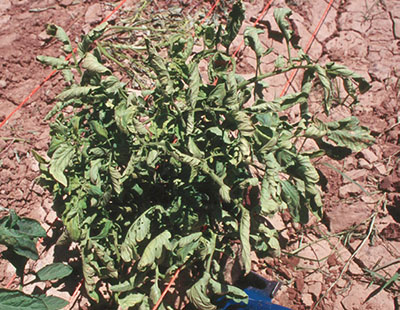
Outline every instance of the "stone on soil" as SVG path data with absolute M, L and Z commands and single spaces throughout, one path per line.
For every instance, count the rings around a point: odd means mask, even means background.
M 339 197 L 342 198 L 346 198 L 350 196 L 353 196 L 362 192 L 361 188 L 357 185 L 353 183 L 350 183 L 340 187 L 339 192 Z
M 88 9 L 85 15 L 85 23 L 89 24 L 90 25 L 94 25 L 100 22 L 101 20 L 102 12 L 102 8 L 100 3 L 96 3 L 96 4 L 91 5 Z
M 334 233 L 341 232 L 346 230 L 355 225 L 361 224 L 363 222 L 370 216 L 371 210 L 363 203 L 361 202 L 349 205 L 339 205 L 332 209 L 326 212 L 326 218 L 329 224 L 330 231 Z

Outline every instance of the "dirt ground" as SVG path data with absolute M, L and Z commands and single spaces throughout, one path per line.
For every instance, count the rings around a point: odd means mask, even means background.
M 276 217 L 270 220 L 282 234 L 287 247 L 280 258 L 254 261 L 254 270 L 271 279 L 279 279 L 284 285 L 274 301 L 292 309 L 335 309 L 339 310 L 378 309 L 392 310 L 400 309 L 400 280 L 380 291 L 381 286 L 400 269 L 400 97 L 400 2 L 396 0 L 335 0 L 309 52 L 312 57 L 322 62 L 333 61 L 344 64 L 371 82 L 372 89 L 360 97 L 360 103 L 352 109 L 354 113 L 376 138 L 376 144 L 369 148 L 339 162 L 333 162 L 327 159 L 320 160 L 316 165 L 327 178 L 324 188 L 325 216 L 321 222 L 314 221 L 303 228 L 291 223 L 286 215 Z M 51 72 L 36 61 L 36 55 L 59 55 L 59 47 L 45 34 L 46 23 L 54 23 L 63 27 L 74 41 L 102 20 L 118 1 L 78 0 L 0 0 L 0 122 Z M 50 227 L 56 219 L 52 206 L 51 197 L 35 181 L 39 174 L 39 168 L 31 153 L 31 148 L 45 155 L 49 140 L 48 124 L 42 119 L 55 103 L 54 97 L 62 87 L 60 76 L 54 76 L 0 130 L 0 207 L 15 209 L 19 215 L 30 217 L 40 221 L 50 237 L 58 232 Z M 269 35 L 277 26 L 273 20 L 272 11 L 274 7 L 287 6 L 293 10 L 292 25 L 301 38 L 299 45 L 305 47 L 328 4 L 329 0 L 275 0 L 260 24 L 266 31 L 262 38 L 265 47 L 275 47 L 276 43 Z M 54 288 L 27 286 L 25 292 L 42 291 L 69 299 L 79 279 L 68 287 Z M 254 71 L 255 58 L 246 51 L 239 56 L 238 67 L 243 75 Z M 256 17 L 268 1 L 246 1 L 246 24 L 250 25 L 251 17 Z M 6 287 L 15 272 L 14 267 L 0 259 L 0 287 Z M 53 260 L 54 252 L 41 245 L 42 259 L 27 266 L 35 271 Z M 129 14 L 136 4 L 136 0 L 130 0 L 112 19 L 118 19 L 121 14 Z M 276 79 L 271 86 L 271 97 L 279 94 L 286 80 Z M 337 107 L 332 112 L 332 119 L 350 115 L 350 110 Z M 199 8 L 193 5 L 198 1 L 179 1 L 192 13 Z M 153 3 L 161 8 L 172 2 L 158 0 Z M 85 309 L 85 301 L 80 299 L 75 307 Z M 15 279 L 9 288 L 18 288 L 19 279 Z M 374 271 L 387 279 L 383 280 L 372 276 Z M 296 80 L 289 91 L 296 89 Z M 203 4 L 210 8 L 210 0 Z

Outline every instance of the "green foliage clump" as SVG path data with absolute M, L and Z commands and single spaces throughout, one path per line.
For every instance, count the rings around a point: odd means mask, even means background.
M 371 144 L 374 140 L 355 117 L 324 123 L 309 111 L 309 95 L 318 83 L 324 88 L 324 97 L 321 105 L 328 114 L 332 101 L 332 80 L 342 79 L 346 89 L 354 99 L 357 87 L 364 91 L 369 87 L 363 78 L 341 65 L 329 63 L 324 66 L 315 63 L 292 43 L 292 33 L 286 20 L 291 11 L 277 8 L 274 15 L 288 47 L 288 57 L 279 56 L 272 72 L 260 72 L 260 62 L 272 50 L 265 50 L 259 40 L 260 29 L 248 27 L 244 32 L 245 42 L 256 54 L 258 68 L 254 77 L 246 80 L 236 72 L 236 60 L 229 56 L 228 50 L 238 33 L 244 19 L 244 11 L 240 1 L 235 4 L 226 25 L 196 25 L 196 37 L 181 32 L 169 37 L 168 56 L 162 57 L 150 39 L 143 40 L 147 56 L 142 66 L 152 79 L 154 88 L 135 91 L 119 80 L 103 59 L 111 54 L 99 45 L 92 49 L 93 41 L 101 38 L 107 27 L 96 28 L 84 38 L 79 46 L 79 57 L 71 66 L 42 56 L 41 61 L 62 69 L 69 85 L 57 98 L 59 102 L 50 116 L 57 115 L 51 125 L 51 141 L 48 153 L 50 161 L 36 155 L 43 173 L 42 180 L 54 196 L 54 207 L 64 224 L 69 237 L 79 244 L 86 290 L 93 301 L 100 302 L 99 283 L 106 282 L 117 303 L 124 309 L 150 309 L 160 297 L 160 287 L 182 266 L 190 270 L 192 283 L 187 291 L 190 302 L 199 309 L 216 309 L 214 297 L 222 294 L 245 303 L 248 297 L 243 291 L 225 281 L 222 260 L 228 256 L 237 254 L 232 251 L 231 244 L 240 241 L 241 245 L 240 255 L 246 275 L 251 269 L 250 253 L 253 249 L 260 258 L 280 252 L 277 232 L 267 224 L 266 218 L 287 208 L 296 222 L 307 223 L 310 212 L 319 218 L 322 214 L 322 200 L 318 185 L 319 175 L 311 159 L 326 155 L 340 159 Z M 298 92 L 270 101 L 264 100 L 265 80 L 296 69 L 303 70 L 302 89 Z M 295 106 L 300 106 L 301 121 L 291 122 L 284 112 Z M 299 141 L 315 140 L 316 150 L 303 152 Z M 208 63 L 207 77 L 201 74 L 199 67 L 201 60 Z M 201 37 L 205 49 L 194 54 L 193 48 Z M 62 113 L 62 108 L 73 107 L 73 113 Z M 298 50 L 297 57 L 292 57 L 290 48 Z M 251 98 L 255 104 L 247 104 Z

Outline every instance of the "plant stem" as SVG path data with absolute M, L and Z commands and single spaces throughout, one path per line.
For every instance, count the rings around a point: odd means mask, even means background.
M 250 84 L 254 83 L 273 76 L 288 72 L 289 71 L 299 69 L 312 69 L 315 67 L 312 65 L 294 65 L 287 68 L 281 69 L 261 75 L 255 77 L 243 82 L 242 83 L 238 85 L 237 90 L 241 90 L 245 88 Z

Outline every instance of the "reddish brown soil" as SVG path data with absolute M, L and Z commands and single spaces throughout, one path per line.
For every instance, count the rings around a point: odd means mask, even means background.
M 283 254 L 280 258 L 254 262 L 254 269 L 272 279 L 280 279 L 284 285 L 276 299 L 280 304 L 295 309 L 379 309 L 392 310 L 399 309 L 399 281 L 381 292 L 378 288 L 383 284 L 377 280 L 370 286 L 371 277 L 365 270 L 388 265 L 379 272 L 389 278 L 399 270 L 400 244 L 400 119 L 399 108 L 400 98 L 400 3 L 396 0 L 336 0 L 310 49 L 311 56 L 323 62 L 334 61 L 341 63 L 365 77 L 373 84 L 371 90 L 360 97 L 360 103 L 352 109 L 364 125 L 369 127 L 376 138 L 376 145 L 340 162 L 332 162 L 324 158 L 316 164 L 328 180 L 324 189 L 325 215 L 320 223 L 314 222 L 305 227 L 298 227 L 284 216 L 270 220 L 287 240 L 286 254 L 307 243 L 315 242 L 293 256 Z M 59 56 L 59 46 L 45 34 L 46 23 L 56 23 L 65 29 L 73 40 L 98 23 L 112 8 L 108 2 L 99 1 L 47 0 L 40 1 L 20 0 L 0 0 L 0 122 L 10 113 L 50 71 L 34 60 L 37 55 Z M 42 120 L 55 103 L 54 97 L 62 87 L 60 76 L 55 76 L 40 89 L 0 130 L 0 206 L 16 210 L 19 215 L 35 218 L 52 234 L 58 233 L 49 229 L 55 218 L 50 197 L 35 181 L 39 174 L 38 166 L 31 153 L 32 148 L 44 156 L 49 143 L 48 124 Z M 301 38 L 300 45 L 305 47 L 329 1 L 276 0 L 271 7 L 288 6 L 293 10 L 292 23 Z M 251 52 L 245 51 L 239 59 L 239 68 L 244 74 L 253 72 L 255 60 Z M 5 287 L 14 273 L 13 266 L 0 259 L 0 286 Z M 251 17 L 257 16 L 267 1 L 246 1 L 248 25 Z M 30 264 L 28 268 L 37 269 L 53 259 L 54 252 L 46 250 L 37 265 Z M 75 284 L 69 286 L 51 292 L 67 299 L 71 295 Z M 271 96 L 279 94 L 285 82 L 279 79 L 271 83 Z M 331 115 L 333 119 L 350 115 L 348 109 L 334 108 Z M 279 53 L 279 46 L 266 32 L 262 40 L 267 47 L 274 46 Z M 186 12 L 195 12 L 198 1 L 185 0 Z M 262 24 L 276 28 L 270 9 Z M 334 166 L 360 185 L 355 184 L 326 165 Z M 131 0 L 121 10 L 127 14 L 137 1 Z M 170 5 L 170 1 L 153 1 L 161 9 Z M 10 286 L 15 289 L 19 283 L 17 278 Z M 371 214 L 377 214 L 372 227 Z M 369 231 L 370 239 L 363 242 Z M 35 287 L 28 287 L 25 291 L 30 292 Z M 301 229 L 296 234 L 294 228 Z

